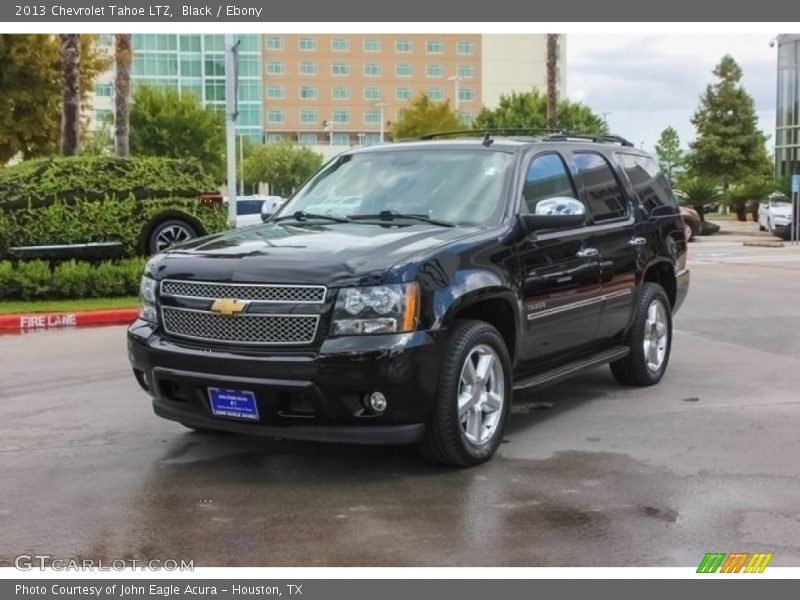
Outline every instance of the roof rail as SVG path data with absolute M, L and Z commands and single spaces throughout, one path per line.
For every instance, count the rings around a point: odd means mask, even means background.
M 535 128 L 478 128 L 480 129 L 460 130 L 432 133 L 421 136 L 416 139 L 423 140 L 431 140 L 449 137 L 485 137 L 493 135 L 513 135 L 540 136 L 544 134 L 563 134 L 563 130 L 557 129 Z
M 560 132 L 551 135 L 545 138 L 545 141 L 563 141 L 584 140 L 599 143 L 615 143 L 627 147 L 634 147 L 634 144 L 622 137 L 617 135 L 602 135 L 598 136 L 582 134 L 576 134 L 565 132 Z

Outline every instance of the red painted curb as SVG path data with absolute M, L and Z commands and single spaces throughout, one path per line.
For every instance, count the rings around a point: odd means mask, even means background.
M 138 313 L 138 308 L 126 309 L 100 310 L 70 312 L 34 313 L 0 315 L 0 333 L 21 333 L 41 330 L 70 328 L 90 326 L 128 324 L 134 321 Z

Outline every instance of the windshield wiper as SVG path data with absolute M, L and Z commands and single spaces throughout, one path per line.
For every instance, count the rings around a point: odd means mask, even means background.
M 273 222 L 277 222 L 291 219 L 302 222 L 312 219 L 322 219 L 342 223 L 346 223 L 351 221 L 350 217 L 329 215 L 323 214 L 311 213 L 303 211 L 297 211 L 289 215 L 280 216 L 273 220 Z
M 444 227 L 455 227 L 454 223 L 429 217 L 423 215 L 408 213 L 401 213 L 394 210 L 385 210 L 375 214 L 357 214 L 348 216 L 353 220 L 377 219 L 383 221 L 392 221 L 396 219 L 405 219 L 421 221 Z

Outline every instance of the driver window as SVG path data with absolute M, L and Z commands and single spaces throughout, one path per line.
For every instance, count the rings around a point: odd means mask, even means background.
M 523 191 L 524 199 L 529 213 L 534 213 L 537 204 L 543 200 L 556 197 L 568 197 L 577 199 L 573 183 L 563 159 L 558 154 L 547 154 L 538 156 L 532 160 L 527 171 Z

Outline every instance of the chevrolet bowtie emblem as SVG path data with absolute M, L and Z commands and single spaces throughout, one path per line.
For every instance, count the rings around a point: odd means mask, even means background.
M 217 299 L 212 303 L 210 310 L 223 316 L 232 317 L 238 313 L 244 312 L 249 304 L 249 300 L 238 300 L 230 298 L 226 298 L 222 299 Z

